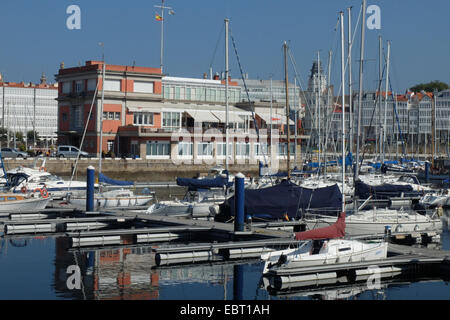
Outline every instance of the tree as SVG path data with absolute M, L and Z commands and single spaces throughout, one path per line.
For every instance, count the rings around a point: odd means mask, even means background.
M 28 141 L 33 143 L 35 142 L 34 140 L 36 137 L 36 142 L 40 142 L 40 138 L 38 132 L 36 131 L 31 130 L 27 132 L 27 139 Z
M 418 84 L 411 88 L 409 89 L 414 92 L 419 92 L 423 90 L 423 91 L 428 92 L 432 92 L 436 89 L 438 91 L 442 91 L 450 88 L 449 85 L 443 82 L 436 80 L 428 83 L 424 83 Z

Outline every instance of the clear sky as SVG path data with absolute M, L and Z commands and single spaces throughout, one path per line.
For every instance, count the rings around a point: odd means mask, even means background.
M 222 72 L 224 68 L 224 18 L 228 17 L 243 70 L 252 79 L 283 78 L 282 42 L 288 41 L 302 84 L 306 86 L 309 70 L 319 50 L 325 68 L 329 49 L 333 50 L 332 83 L 339 88 L 340 58 L 339 29 L 335 30 L 339 11 L 353 5 L 353 27 L 356 24 L 362 0 L 165 0 L 165 5 L 173 8 L 175 15 L 165 16 L 165 41 L 164 72 L 172 76 L 199 77 L 212 65 L 215 72 Z M 97 44 L 103 41 L 106 62 L 114 64 L 160 67 L 160 22 L 156 21 L 154 5 L 160 5 L 162 0 L 130 0 L 126 1 L 82 0 L 1 0 L 0 7 L 1 36 L 0 47 L 0 71 L 7 81 L 38 82 L 42 72 L 46 73 L 48 81 L 53 82 L 61 61 L 68 67 L 84 64 L 86 60 L 101 59 L 101 47 Z M 366 30 L 366 56 L 364 88 L 374 90 L 378 73 L 378 36 L 382 34 L 384 47 L 387 39 L 392 42 L 391 79 L 394 91 L 401 92 L 418 83 L 439 80 L 450 83 L 450 18 L 450 1 L 446 0 L 367 0 L 367 5 L 376 4 L 381 8 L 381 30 Z M 66 13 L 67 6 L 77 4 L 81 10 L 81 30 L 69 30 L 65 24 L 70 15 Z M 356 87 L 358 78 L 360 35 L 359 27 L 355 37 L 353 69 Z M 230 68 L 233 79 L 241 76 L 232 44 L 230 40 Z M 294 72 L 291 64 L 289 73 L 293 76 Z

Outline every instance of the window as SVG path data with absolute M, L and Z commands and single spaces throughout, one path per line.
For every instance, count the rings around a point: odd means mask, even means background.
M 80 93 L 80 92 L 84 91 L 83 85 L 83 81 L 81 80 L 77 80 L 79 81 L 76 81 L 75 89 L 76 93 Z
M 62 121 L 67 121 L 67 113 L 62 113 Z
M 267 155 L 268 153 L 268 143 L 256 143 L 255 145 L 256 151 L 256 155 L 259 156 Z
M 279 155 L 282 156 L 286 156 L 287 154 L 287 143 L 280 143 L 279 146 Z M 295 151 L 295 146 L 292 142 L 290 145 L 290 154 L 291 156 L 294 155 Z
M 114 140 L 108 140 L 107 143 L 107 150 L 113 152 L 114 152 Z
M 147 93 L 153 93 L 154 91 L 154 84 L 153 82 L 135 81 L 134 82 L 134 92 Z
M 163 117 L 163 127 L 180 127 L 180 112 L 163 112 L 162 119 Z
M 120 120 L 121 118 L 120 114 L 122 113 L 118 112 L 114 112 L 114 119 L 116 120 Z
M 69 94 L 67 93 L 71 93 L 71 82 L 69 81 L 65 81 L 67 82 L 63 82 L 62 87 L 62 93 Z
M 207 142 L 201 142 L 199 143 L 198 144 L 198 156 L 212 156 L 213 154 L 213 143 Z
M 192 156 L 193 154 L 193 143 L 191 142 L 180 142 L 178 145 L 178 155 L 181 156 Z
M 217 156 L 224 156 L 226 155 L 226 151 L 225 149 L 226 143 L 220 142 L 218 142 L 217 145 Z M 231 143 L 229 143 L 228 150 L 228 155 L 230 155 L 232 154 L 232 150 L 233 144 Z
M 89 79 L 87 83 L 87 90 L 90 91 L 95 91 L 97 84 L 97 80 L 95 79 Z
M 170 142 L 166 141 L 147 141 L 146 148 L 146 155 L 149 156 L 169 156 L 170 154 Z
M 104 90 L 107 91 L 120 91 L 120 87 L 121 81 L 119 80 L 105 80 L 104 83 Z
M 153 113 L 145 112 L 136 112 L 135 111 L 134 116 L 133 124 L 138 125 L 153 125 Z
M 249 143 L 239 142 L 235 144 L 236 148 L 236 156 L 240 156 L 244 157 L 249 156 L 250 152 L 250 145 Z

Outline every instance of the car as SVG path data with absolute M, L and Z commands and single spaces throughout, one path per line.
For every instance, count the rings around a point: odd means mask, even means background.
M 1 148 L 1 156 L 4 158 L 19 158 L 26 159 L 28 158 L 28 154 L 25 152 L 20 151 L 14 148 Z
M 79 155 L 77 154 L 80 153 L 80 158 L 83 157 L 88 157 L 89 155 L 88 153 L 84 151 L 80 151 L 77 147 L 73 146 L 65 145 L 61 145 L 60 147 L 59 145 L 56 153 L 56 157 L 61 158 L 75 158 Z

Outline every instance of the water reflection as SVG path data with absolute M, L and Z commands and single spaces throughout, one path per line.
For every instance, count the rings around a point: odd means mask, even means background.
M 56 247 L 54 287 L 57 293 L 65 298 L 82 299 L 196 299 L 196 295 L 201 299 L 242 299 L 243 276 L 244 268 L 228 263 L 173 266 L 156 268 L 154 246 L 140 246 L 117 248 L 109 248 L 79 251 L 70 249 L 70 243 L 64 238 L 56 238 Z M 69 290 L 67 282 L 72 273 L 67 273 L 68 267 L 74 264 L 80 268 L 82 281 L 80 290 Z M 239 279 L 237 289 L 230 290 L 234 278 Z M 183 288 L 188 291 L 184 296 L 179 292 Z M 199 285 L 208 289 L 206 290 L 198 290 Z M 214 288 L 209 295 L 205 292 Z M 199 291 L 193 293 L 193 288 Z

